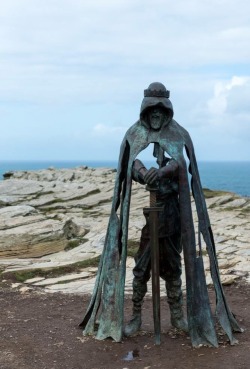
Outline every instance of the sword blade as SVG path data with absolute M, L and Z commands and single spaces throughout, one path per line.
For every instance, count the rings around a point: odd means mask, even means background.
M 155 344 L 160 346 L 161 340 L 161 331 L 160 308 L 160 292 L 159 269 L 159 250 L 158 227 L 158 213 L 160 208 L 154 207 L 156 208 L 150 208 L 149 217 L 150 236 L 151 258 L 151 268 L 152 274 L 151 278 L 152 282 L 152 290 L 153 312 L 154 324 Z

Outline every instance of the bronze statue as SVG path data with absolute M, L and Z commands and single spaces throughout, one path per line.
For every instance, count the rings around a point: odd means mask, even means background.
M 156 203 L 154 205 L 163 209 L 159 212 L 158 225 L 159 250 L 160 266 L 159 273 L 166 283 L 166 288 L 171 315 L 171 322 L 173 326 L 188 332 L 188 325 L 183 315 L 182 306 L 181 273 L 182 271 L 180 254 L 182 250 L 181 237 L 180 239 L 181 231 L 178 192 L 178 166 L 176 161 L 165 156 L 164 152 L 160 147 L 158 143 L 154 143 L 154 156 L 156 157 L 159 169 L 153 167 L 148 171 L 139 159 L 134 160 L 132 175 L 135 181 L 148 186 L 155 186 L 156 190 Z M 140 246 L 135 258 L 136 265 L 133 271 L 134 276 L 133 285 L 133 315 L 131 321 L 125 328 L 124 332 L 126 336 L 132 335 L 141 327 L 141 311 L 143 299 L 147 291 L 147 283 L 150 278 L 151 263 L 150 260 L 151 255 L 150 248 L 150 229 L 148 216 L 145 217 L 147 222 L 142 230 L 140 242 Z M 148 108 L 151 100 L 149 96 L 143 105 L 141 112 L 141 117 L 146 120 L 153 131 L 159 131 L 163 125 L 172 119 L 173 113 L 168 105 L 165 109 L 157 106 Z
M 124 334 L 128 336 L 133 334 L 141 327 L 141 308 L 150 275 L 149 220 L 142 231 L 139 249 L 135 259 L 133 287 L 133 315 L 131 321 L 124 327 L 123 315 L 129 211 L 132 180 L 156 187 L 156 205 L 163 209 L 159 214 L 158 229 L 160 263 L 159 274 L 166 282 L 166 287 L 171 314 L 171 322 L 173 326 L 188 332 L 193 346 L 206 345 L 218 346 L 213 317 L 210 306 L 202 257 L 202 247 L 205 246 L 210 260 L 210 269 L 216 294 L 216 316 L 232 345 L 236 342 L 232 332 L 241 330 L 227 304 L 221 284 L 212 231 L 202 190 L 192 142 L 188 132 L 173 119 L 173 108 L 169 98 L 169 92 L 162 83 L 154 82 L 145 90 L 141 108 L 140 118 L 127 132 L 122 142 L 110 218 L 103 251 L 100 262 L 95 286 L 88 310 L 81 324 L 84 328 L 84 334 L 95 334 L 98 339 L 112 338 L 117 341 L 121 341 Z M 150 144 L 154 143 L 154 152 L 159 168 L 146 169 L 136 156 Z M 180 253 L 183 247 L 187 292 L 187 323 L 183 315 L 181 284 L 181 260 Z M 197 236 L 195 233 L 191 205 L 188 169 L 191 175 L 191 190 L 195 201 L 199 227 Z M 188 168 L 184 156 L 184 149 L 189 160 Z M 196 251 L 196 244 L 200 246 Z

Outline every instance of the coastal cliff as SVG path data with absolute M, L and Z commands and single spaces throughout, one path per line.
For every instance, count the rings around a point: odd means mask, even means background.
M 0 268 L 6 271 L 40 268 L 51 268 L 70 264 L 97 257 L 102 251 L 111 206 L 116 170 L 106 168 L 89 168 L 84 166 L 71 169 L 59 169 L 49 168 L 44 170 L 12 172 L 5 173 L 4 180 L 0 182 Z M 223 284 L 241 277 L 248 279 L 250 255 L 250 198 L 244 198 L 232 193 L 217 191 L 212 191 L 204 189 L 211 223 L 214 234 L 219 264 Z M 140 235 L 140 231 L 144 224 L 144 218 L 142 212 L 143 207 L 148 205 L 148 194 L 143 186 L 133 183 L 129 232 L 129 246 L 136 249 Z M 208 258 L 204 249 L 205 269 L 209 270 Z

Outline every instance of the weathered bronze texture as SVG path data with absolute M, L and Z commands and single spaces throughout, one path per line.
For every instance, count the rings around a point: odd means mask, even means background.
M 196 239 L 202 239 L 202 248 L 207 250 L 210 262 L 210 269 L 216 296 L 216 317 L 233 345 L 236 341 L 232 331 L 240 332 L 241 330 L 234 316 L 228 307 L 220 280 L 214 240 L 201 184 L 192 141 L 187 131 L 173 119 L 173 108 L 164 85 L 160 83 L 153 83 L 148 87 L 142 102 L 139 120 L 129 128 L 122 142 L 110 218 L 102 256 L 91 301 L 81 325 L 84 329 L 84 334 L 95 334 L 98 339 L 112 338 L 117 341 L 122 341 L 124 329 L 123 314 L 129 214 L 131 196 L 132 180 L 147 185 L 159 184 L 159 191 L 156 195 L 156 206 L 163 206 L 164 210 L 159 214 L 158 235 L 160 259 L 159 274 L 165 280 L 172 325 L 186 330 L 187 326 L 181 307 L 181 259 L 180 254 L 183 247 L 186 278 L 188 332 L 193 346 L 206 345 L 218 346 L 214 320 L 214 315 L 211 310 L 205 277 L 202 252 L 196 253 Z M 148 222 L 143 229 L 138 252 L 135 259 L 133 290 L 133 323 L 126 332 L 133 332 L 140 328 L 141 320 L 141 307 L 150 275 L 150 240 Z M 160 168 L 147 169 L 137 158 L 140 152 L 146 148 L 150 143 L 154 144 L 154 155 Z M 197 213 L 199 227 L 198 236 L 195 231 L 191 206 L 190 191 L 192 191 Z M 187 164 L 184 154 L 184 150 L 188 158 Z M 189 180 L 188 171 L 191 176 L 191 183 Z M 98 317 L 98 328 L 95 332 Z

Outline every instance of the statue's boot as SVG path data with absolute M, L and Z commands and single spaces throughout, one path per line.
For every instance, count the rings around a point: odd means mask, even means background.
M 124 335 L 128 337 L 133 335 L 137 332 L 138 332 L 141 326 L 142 322 L 141 312 L 143 301 L 143 299 L 147 291 L 147 284 L 140 281 L 134 278 L 133 283 L 133 295 L 132 299 L 133 303 L 133 313 L 131 319 L 124 329 Z
M 187 321 L 184 317 L 182 305 L 182 300 L 183 300 L 182 296 L 181 283 L 181 278 L 177 279 L 179 280 L 167 281 L 166 283 L 166 287 L 168 303 L 170 308 L 171 320 L 171 322 L 172 326 L 183 331 L 188 332 L 188 325 Z

